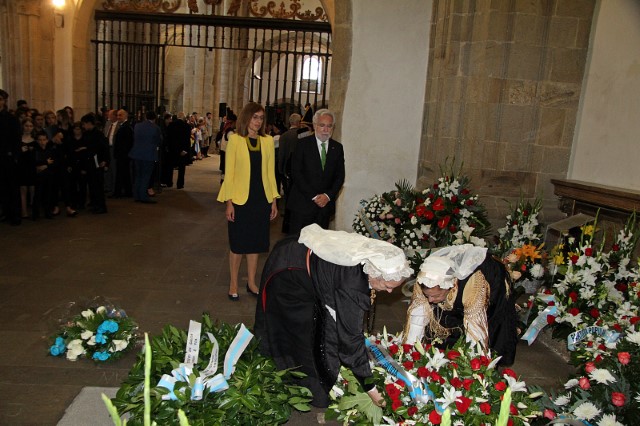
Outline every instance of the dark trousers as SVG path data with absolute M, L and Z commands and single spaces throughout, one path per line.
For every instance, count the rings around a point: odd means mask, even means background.
M 149 183 L 154 169 L 155 163 L 154 161 L 137 160 L 136 158 L 134 168 L 134 188 L 133 195 L 135 200 L 140 201 L 145 201 L 149 200 L 149 196 L 147 190 L 149 187 Z
M 316 223 L 324 229 L 328 229 L 332 214 L 331 210 L 329 210 L 329 204 L 323 208 L 315 208 L 309 212 L 297 210 L 291 210 L 290 212 L 289 227 L 288 234 L 291 235 L 299 233 L 301 229 L 311 224 Z
M 115 160 L 116 164 L 116 177 L 113 195 L 119 197 L 121 196 L 130 197 L 132 196 L 131 167 L 131 163 L 129 158 L 121 158 Z
M 87 172 L 89 191 L 89 196 L 93 212 L 94 211 L 100 211 L 98 212 L 106 211 L 106 205 L 104 189 L 104 169 L 100 167 L 101 168 L 90 168 Z
M 15 164 L 9 156 L 0 158 L 0 202 L 2 210 L 2 214 L 9 223 L 16 225 L 21 222 L 20 193 L 19 186 L 16 177 L 16 169 Z
M 184 187 L 185 176 L 186 168 L 186 164 L 187 160 L 183 158 L 179 158 L 178 171 L 178 175 L 176 185 L 177 188 L 180 189 Z
M 53 175 L 45 171 L 37 173 L 36 179 L 33 204 L 32 207 L 32 215 L 34 219 L 39 217 L 41 213 L 46 217 L 51 217 L 53 206 L 52 199 Z

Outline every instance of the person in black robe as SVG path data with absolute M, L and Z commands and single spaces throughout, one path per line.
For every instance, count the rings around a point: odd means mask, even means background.
M 337 378 L 341 364 L 350 369 L 375 403 L 381 404 L 383 400 L 378 391 L 372 384 L 366 384 L 364 380 L 372 375 L 363 332 L 364 315 L 371 307 L 371 289 L 390 292 L 412 274 L 402 250 L 388 243 L 341 231 L 328 231 L 313 223 L 303 229 L 298 240 L 297 236 L 290 236 L 277 243 L 266 262 L 262 275 L 255 321 L 255 334 L 260 340 L 260 349 L 263 354 L 273 357 L 279 369 L 296 368 L 307 375 L 298 383 L 310 389 L 313 395 L 312 404 L 317 407 L 327 407 L 329 403 L 328 395 Z
M 491 350 L 501 357 L 498 365 L 505 366 L 512 365 L 515 359 L 517 342 L 517 317 L 515 307 L 516 297 L 508 272 L 502 263 L 490 255 L 486 248 L 466 244 L 442 248 L 427 258 L 421 267 L 414 287 L 411 304 L 408 310 L 405 331 L 405 343 L 413 344 L 424 336 L 428 339 L 440 339 L 442 347 L 452 347 L 463 334 L 469 342 L 479 343 L 484 350 Z

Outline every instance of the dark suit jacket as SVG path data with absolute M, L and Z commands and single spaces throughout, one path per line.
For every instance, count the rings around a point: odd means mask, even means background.
M 174 158 L 177 164 L 186 164 L 190 162 L 191 156 L 191 146 L 190 141 L 191 131 L 191 127 L 183 120 L 178 119 L 171 122 L 167 128 L 169 151 Z M 185 156 L 180 156 L 181 151 L 189 153 Z
M 344 152 L 342 144 L 333 139 L 329 139 L 325 168 L 322 169 L 320 156 L 315 135 L 312 135 L 299 140 L 293 154 L 292 165 L 292 186 L 287 203 L 287 208 L 295 212 L 302 212 L 306 214 L 327 209 L 326 213 L 331 214 L 335 211 L 335 203 L 345 179 L 345 169 Z M 331 201 L 321 210 L 311 199 L 318 194 L 326 193 Z
M 130 151 L 133 146 L 133 129 L 129 121 L 126 121 L 119 125 L 113 138 L 114 142 L 114 158 L 121 160 L 122 159 L 128 159 L 128 155 Z
M 152 161 L 158 161 L 158 149 L 162 141 L 161 130 L 156 124 L 149 120 L 145 120 L 135 125 L 134 130 L 134 143 L 129 155 L 130 158 L 135 160 Z

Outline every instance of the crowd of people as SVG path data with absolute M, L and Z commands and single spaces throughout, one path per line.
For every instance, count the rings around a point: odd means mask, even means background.
M 25 219 L 53 218 L 61 213 L 73 218 L 83 211 L 99 214 L 107 213 L 107 198 L 132 198 L 137 202 L 152 204 L 158 187 L 174 187 L 174 170 L 178 171 L 176 186 L 179 190 L 184 188 L 186 166 L 209 156 L 209 150 L 218 123 L 213 121 L 211 112 L 201 117 L 195 112 L 187 116 L 183 112 L 176 115 L 165 113 L 158 117 L 154 112 L 141 110 L 132 115 L 126 107 L 116 110 L 103 109 L 98 113 L 90 113 L 76 119 L 73 107 L 43 111 L 30 107 L 26 100 L 18 100 L 14 108 L 10 108 L 9 94 L 0 88 L 0 218 L 12 225 L 18 225 Z

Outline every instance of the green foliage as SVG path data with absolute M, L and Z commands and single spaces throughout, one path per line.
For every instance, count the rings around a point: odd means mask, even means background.
M 167 394 L 167 389 L 157 386 L 162 374 L 168 374 L 184 360 L 187 332 L 167 324 L 159 336 L 153 337 L 150 342 L 152 361 L 150 369 L 150 392 L 151 418 L 162 425 L 179 425 L 177 414 L 180 408 L 192 425 L 268 425 L 285 423 L 293 410 L 308 411 L 312 396 L 308 389 L 292 384 L 292 378 L 300 377 L 302 373 L 286 370 L 278 370 L 272 359 L 262 356 L 258 351 L 258 343 L 254 338 L 236 365 L 236 370 L 228 381 L 229 389 L 219 393 L 205 392 L 201 401 L 192 401 L 190 387 L 183 392 L 175 391 L 178 400 L 162 400 L 162 395 Z M 144 382 L 144 354 L 139 354 L 137 360 L 113 401 L 122 414 L 130 413 L 129 426 L 142 425 L 144 410 L 143 394 Z M 225 354 L 237 333 L 239 327 L 223 323 L 213 323 L 206 312 L 201 319 L 203 335 L 210 331 L 219 342 L 221 358 Z M 202 339 L 200 346 L 199 362 L 194 366 L 194 370 L 202 371 L 206 367 L 214 345 L 208 339 Z M 177 382 L 176 389 L 181 387 Z

